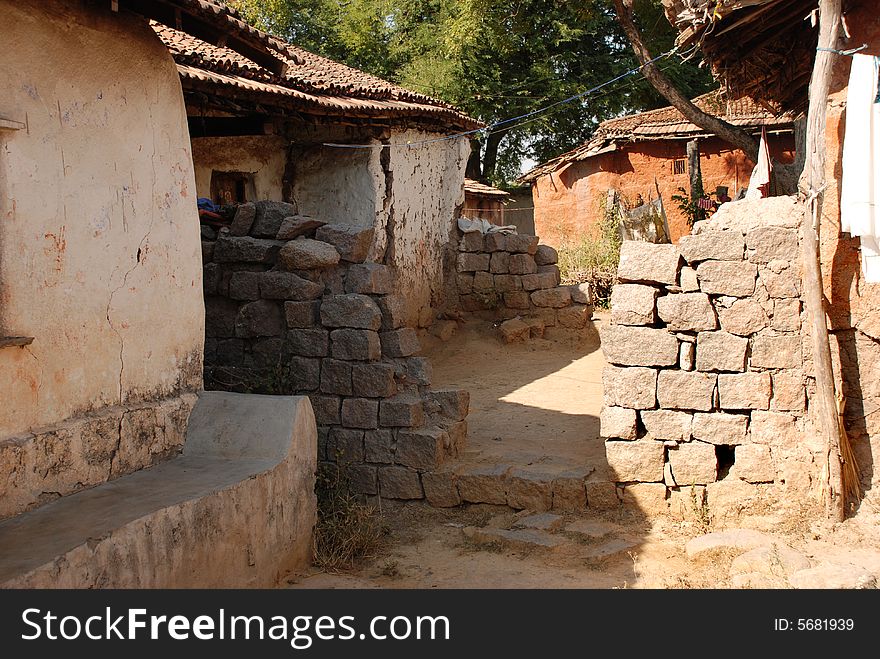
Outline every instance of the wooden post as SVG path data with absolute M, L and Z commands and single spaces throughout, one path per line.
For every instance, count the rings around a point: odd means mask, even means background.
M 690 193 L 691 201 L 695 203 L 702 197 L 704 193 L 701 174 L 700 159 L 699 142 L 696 138 L 687 142 L 686 148 L 690 186 Z
M 846 497 L 844 492 L 839 415 L 832 366 L 829 337 L 823 301 L 823 286 L 821 270 L 819 237 L 823 191 L 825 182 L 826 149 L 825 136 L 827 100 L 832 67 L 836 54 L 825 49 L 836 49 L 841 15 L 841 0 L 819 0 L 819 45 L 810 83 L 806 141 L 806 161 L 800 184 L 801 196 L 809 210 L 802 222 L 801 258 L 804 294 L 811 332 L 813 364 L 816 382 L 816 399 L 825 447 L 824 483 L 826 512 L 831 518 L 841 521 L 845 518 Z

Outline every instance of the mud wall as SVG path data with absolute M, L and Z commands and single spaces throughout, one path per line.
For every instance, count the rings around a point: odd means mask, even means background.
M 267 199 L 277 201 L 282 201 L 282 181 L 286 163 L 286 140 L 280 136 L 270 135 L 259 135 L 255 136 L 201 137 L 192 139 L 192 147 L 196 185 L 198 197 L 212 198 L 211 191 L 212 172 L 244 172 L 252 175 L 252 186 L 247 192 L 248 200 Z

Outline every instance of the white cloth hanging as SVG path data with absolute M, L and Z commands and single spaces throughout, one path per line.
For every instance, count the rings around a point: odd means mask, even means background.
M 758 152 L 758 161 L 751 174 L 748 190 L 745 195 L 745 199 L 752 200 L 760 199 L 768 197 L 771 179 L 771 174 L 772 168 L 766 134 L 766 128 L 762 126 L 762 129 Z
M 880 282 L 880 242 L 878 234 L 880 227 L 880 211 L 876 205 L 880 200 L 880 105 L 877 101 L 880 70 L 880 58 L 870 55 L 854 54 L 852 58 L 852 64 L 847 95 L 845 136 L 843 145 L 841 191 L 841 230 L 860 237 L 862 256 L 862 264 L 865 280 L 869 282 Z

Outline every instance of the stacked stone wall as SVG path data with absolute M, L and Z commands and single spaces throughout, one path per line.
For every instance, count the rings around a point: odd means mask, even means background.
M 366 262 L 374 237 L 374 229 L 343 224 L 332 224 L 296 215 L 294 207 L 281 201 L 241 205 L 231 225 L 215 235 L 208 229 L 203 245 L 206 312 L 205 380 L 207 388 L 261 393 L 309 395 L 318 425 L 318 460 L 345 465 L 353 489 L 359 494 L 395 499 L 418 499 L 424 496 L 421 475 L 457 455 L 467 438 L 468 392 L 453 389 L 431 390 L 431 366 L 427 359 L 416 355 L 421 348 L 416 328 L 406 326 L 408 302 L 399 291 L 396 269 L 384 264 Z

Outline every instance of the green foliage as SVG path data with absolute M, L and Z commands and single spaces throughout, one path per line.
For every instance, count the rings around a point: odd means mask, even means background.
M 676 201 L 680 211 L 685 215 L 689 226 L 693 227 L 696 222 L 706 219 L 707 215 L 707 210 L 697 205 L 696 201 L 692 200 L 689 194 L 685 188 L 679 186 L 678 193 L 670 196 L 671 200 Z
M 563 284 L 589 283 L 595 303 L 598 307 L 609 308 L 611 289 L 614 283 L 619 259 L 621 242 L 620 233 L 620 212 L 618 207 L 609 207 L 603 197 L 600 207 L 599 220 L 591 232 L 575 239 L 569 236 L 563 236 L 558 251 L 558 263 Z
M 453 104 L 490 126 L 584 92 L 638 65 L 632 50 L 617 22 L 609 0 L 562 2 L 553 0 L 331 0 L 229 0 L 249 22 L 311 50 Z M 667 105 L 646 81 L 634 75 L 580 101 L 571 102 L 534 117 L 522 126 L 498 125 L 494 139 L 475 140 L 474 145 L 482 150 L 483 176 L 500 185 L 517 177 L 524 157 L 541 162 L 586 141 L 600 121 L 625 113 Z M 635 12 L 647 43 L 657 55 L 673 47 L 675 32 L 664 16 L 659 0 L 636 0 Z M 707 72 L 673 57 L 660 65 L 686 95 L 694 96 L 712 87 Z

